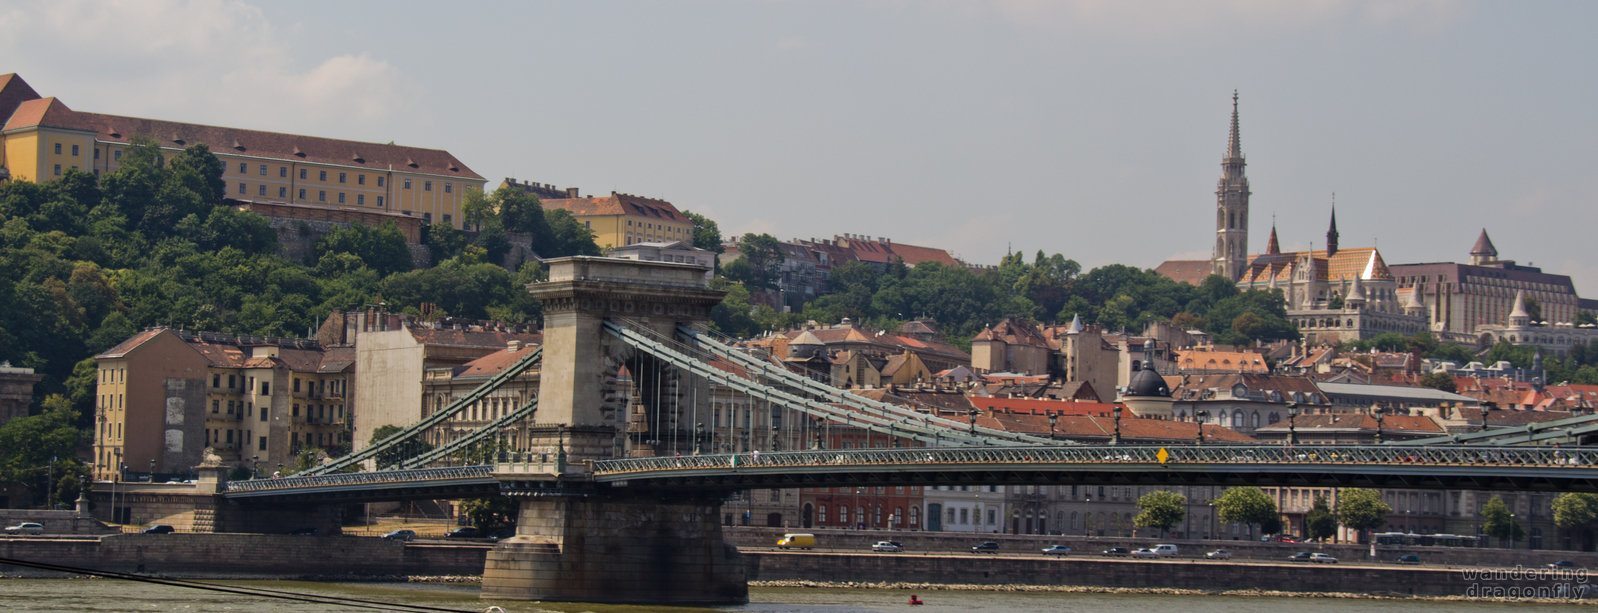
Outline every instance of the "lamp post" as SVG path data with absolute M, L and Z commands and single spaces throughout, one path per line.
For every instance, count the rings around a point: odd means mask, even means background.
M 1213 501 L 1207 503 L 1207 507 L 1209 508 L 1209 516 L 1211 520 L 1211 530 L 1207 538 L 1213 539 L 1217 538 L 1216 533 L 1218 529 L 1218 526 L 1215 514 Z
M 1048 420 L 1050 428 L 1050 441 L 1054 440 L 1056 435 L 1056 429 L 1058 418 L 1058 414 L 1054 413 L 1050 413 L 1048 416 Z
M 1488 424 L 1488 416 L 1489 412 L 1495 410 L 1497 406 L 1496 402 L 1488 401 L 1483 403 L 1481 412 L 1482 418 L 1481 431 L 1486 431 Z
M 773 425 L 770 429 L 771 432 L 769 450 L 774 452 L 779 450 L 779 433 L 780 431 L 778 426 Z
M 1296 432 L 1296 418 L 1299 412 L 1297 402 L 1290 402 L 1286 404 L 1289 417 L 1289 445 L 1297 445 L 1299 441 Z
M 1121 441 L 1120 423 L 1123 409 L 1120 405 L 1116 405 L 1112 409 L 1114 424 L 1114 430 L 1110 444 L 1113 445 L 1119 445 Z
M 1510 549 L 1514 549 L 1516 546 L 1516 534 L 1518 526 L 1515 520 L 1516 516 L 1515 512 L 1510 514 L 1511 523 L 1509 529 L 1511 537 L 1511 544 Z
M 1207 421 L 1209 417 L 1209 412 L 1206 410 L 1199 410 L 1193 413 L 1198 424 L 1197 440 L 1197 444 L 1201 445 L 1205 442 L 1203 426 Z
M 970 427 L 969 428 L 970 434 L 974 436 L 976 433 L 976 421 L 979 411 L 975 409 L 971 409 L 968 413 Z
M 702 451 L 702 444 L 704 425 L 702 422 L 697 422 L 695 426 L 694 444 L 693 451 L 694 456 L 700 455 Z
M 1372 410 L 1378 423 L 1377 430 L 1375 434 L 1375 444 L 1382 445 L 1382 431 L 1385 414 L 1385 409 L 1379 406 Z
M 259 455 L 256 456 L 252 456 L 252 479 L 259 479 Z

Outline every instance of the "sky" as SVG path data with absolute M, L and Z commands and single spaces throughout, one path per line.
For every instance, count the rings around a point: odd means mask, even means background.
M 1213 207 L 1235 89 L 1251 188 L 1250 252 L 1263 251 L 1274 218 L 1284 250 L 1322 247 L 1334 193 L 1342 247 L 1378 246 L 1388 263 L 1462 262 L 1484 228 L 1504 258 L 1571 276 L 1583 296 L 1598 296 L 1598 266 L 1590 240 L 1598 226 L 1598 82 L 1590 59 L 1598 56 L 1598 2 L 1459 2 L 991 0 L 540 2 L 8 1 L 0 5 L 0 67 L 77 110 L 446 149 L 496 186 L 506 176 L 604 195 L 616 191 L 659 198 L 716 220 L 725 236 L 764 231 L 784 240 L 854 234 L 946 249 L 972 264 L 996 264 L 1008 251 L 1060 253 L 1089 269 L 1114 262 L 1149 268 L 1168 258 L 1207 259 L 1214 240 Z

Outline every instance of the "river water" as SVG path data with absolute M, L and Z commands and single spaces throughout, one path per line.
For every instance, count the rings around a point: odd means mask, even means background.
M 963 591 L 918 591 L 925 606 L 908 606 L 908 590 L 793 588 L 752 588 L 748 605 L 714 608 L 675 608 L 569 603 L 487 602 L 479 599 L 476 585 L 403 583 L 329 583 L 269 581 L 217 581 L 221 584 L 383 602 L 396 602 L 467 611 L 483 611 L 493 603 L 508 612 L 635 613 L 650 611 L 753 611 L 779 613 L 886 612 L 895 611 L 981 613 L 1033 613 L 1054 612 L 1087 613 L 1134 611 L 1185 613 L 1466 613 L 1500 611 L 1539 613 L 1571 610 L 1573 605 L 1513 602 L 1398 600 L 1102 593 Z M 279 613 L 360 611 L 348 606 L 308 603 L 107 579 L 0 579 L 0 611 L 19 613 L 105 611 L 218 612 Z

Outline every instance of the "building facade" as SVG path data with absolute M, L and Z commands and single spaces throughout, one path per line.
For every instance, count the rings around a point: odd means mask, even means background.
M 638 243 L 683 241 L 691 244 L 693 239 L 693 225 L 690 219 L 668 201 L 612 192 L 608 197 L 596 197 L 545 199 L 541 205 L 546 209 L 558 209 L 567 211 L 594 233 L 596 245 L 606 250 Z
M 1484 228 L 1470 251 L 1470 263 L 1427 263 L 1394 265 L 1391 270 L 1401 285 L 1413 289 L 1429 320 L 1431 330 L 1446 339 L 1461 342 L 1494 341 L 1478 334 L 1478 327 L 1505 325 L 1515 308 L 1517 295 L 1534 300 L 1540 307 L 1542 325 L 1555 327 L 1572 325 L 1580 308 L 1580 300 L 1569 276 L 1545 273 L 1538 267 L 1520 265 L 1512 260 L 1502 260 Z
M 225 195 L 231 199 L 392 213 L 462 228 L 461 203 L 468 190 L 481 190 L 486 181 L 447 151 L 75 111 L 56 98 L 42 98 L 15 74 L 0 75 L 0 163 L 11 180 L 41 182 L 57 178 L 71 168 L 100 175 L 118 170 L 123 156 L 136 137 L 148 138 L 168 156 L 195 144 L 205 144 L 224 165 Z

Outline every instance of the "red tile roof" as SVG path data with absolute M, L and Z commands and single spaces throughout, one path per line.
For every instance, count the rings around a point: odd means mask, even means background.
M 0 75 L 0 125 L 4 125 L 19 105 L 26 101 L 36 99 L 40 97 L 27 83 L 14 73 Z
M 1154 269 L 1155 273 L 1175 281 L 1197 286 L 1201 285 L 1210 275 L 1212 271 L 1212 265 L 1210 260 L 1167 260 Z
M 622 215 L 654 218 L 684 224 L 692 222 L 668 201 L 612 192 L 611 196 L 603 197 L 567 198 L 541 200 L 542 206 L 547 209 L 554 208 L 565 210 L 575 215 Z
M 531 353 L 536 347 L 529 347 L 523 346 L 514 351 L 508 348 L 488 354 L 457 368 L 454 377 L 459 378 L 490 378 L 506 370 Z

